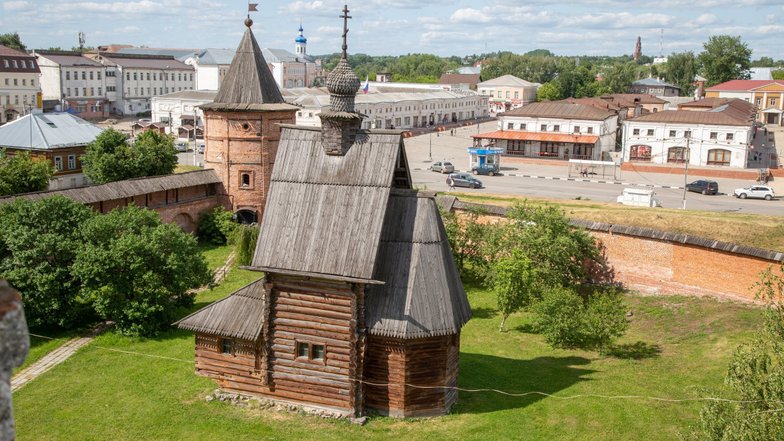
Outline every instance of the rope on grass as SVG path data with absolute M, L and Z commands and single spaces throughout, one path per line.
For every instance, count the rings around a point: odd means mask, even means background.
M 350 381 L 376 387 L 398 387 L 403 386 L 418 389 L 431 389 L 453 390 L 468 393 L 479 393 L 490 392 L 511 397 L 524 397 L 534 395 L 542 396 L 559 400 L 572 400 L 586 398 L 592 398 L 612 400 L 644 400 L 671 403 L 700 402 L 720 402 L 742 404 L 748 404 L 766 402 L 766 400 L 737 400 L 718 397 L 672 398 L 638 395 L 614 395 L 592 394 L 581 394 L 561 396 L 539 391 L 531 391 L 518 393 L 489 388 L 463 388 L 454 386 L 428 385 L 419 385 L 408 383 L 381 383 L 352 378 Z M 123 350 L 97 345 L 89 345 L 89 347 L 130 355 L 134 355 L 193 364 L 195 360 L 188 360 L 133 351 Z M 766 413 L 784 412 L 784 408 L 763 411 L 750 414 L 751 416 Z M 59 339 L 30 333 L 31 336 L 52 340 Z M 313 375 L 308 376 L 315 379 L 321 378 Z M 784 400 L 776 402 L 784 404 Z

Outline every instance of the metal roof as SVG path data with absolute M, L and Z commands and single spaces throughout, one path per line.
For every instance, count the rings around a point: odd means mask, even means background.
M 776 84 L 784 88 L 784 81 L 778 80 L 731 80 L 708 88 L 706 91 L 751 91 L 761 87 L 767 86 L 772 84 Z
M 720 99 L 706 98 L 706 99 L 680 106 L 682 107 L 698 109 L 702 102 L 712 103 L 713 107 L 708 110 L 701 111 L 697 110 L 668 110 L 649 114 L 634 118 L 628 121 L 638 122 L 681 123 L 739 126 L 750 126 L 754 120 L 755 108 L 753 104 L 740 99 Z
M 75 66 L 94 67 L 103 67 L 101 64 L 91 59 L 84 56 L 78 52 L 54 51 L 48 51 L 43 50 L 34 52 L 38 57 L 47 59 L 61 66 L 67 66 L 71 67 Z
M 117 53 L 123 54 L 144 55 L 168 56 L 179 59 L 187 58 L 198 52 L 198 49 L 176 48 L 146 48 L 132 47 L 130 48 L 121 48 L 117 50 Z
M 517 77 L 512 75 L 503 75 L 503 76 L 493 79 L 482 82 L 477 85 L 477 87 L 538 87 L 542 85 L 538 83 L 533 83 Z
M 599 109 L 592 106 L 566 102 L 567 101 L 554 101 L 552 102 L 540 102 L 527 104 L 522 107 L 510 110 L 500 114 L 501 117 L 510 116 L 517 116 L 539 118 L 558 118 L 580 120 L 584 120 L 603 121 L 611 117 L 616 116 L 615 112 Z
M 125 68 L 152 69 L 185 70 L 193 70 L 193 67 L 185 64 L 171 56 L 154 55 L 129 54 L 102 52 L 99 55 L 110 63 Z
M 99 127 L 69 113 L 32 113 L 4 125 L 0 127 L 0 147 L 31 150 L 45 150 L 86 145 L 93 141 L 104 130 Z
M 370 334 L 398 338 L 418 338 L 458 333 L 463 325 L 471 318 L 471 310 L 450 249 L 446 232 L 440 218 L 437 204 L 432 196 L 410 191 L 394 190 L 390 197 L 380 243 L 374 278 L 386 282 L 382 285 L 373 285 L 368 287 L 365 299 L 366 321 Z
M 500 130 L 471 136 L 476 139 L 493 139 L 516 140 L 524 140 L 550 142 L 577 143 L 584 144 L 594 144 L 599 140 L 599 136 L 548 132 L 533 132 L 506 130 Z
M 659 80 L 655 78 L 646 78 L 644 79 L 638 80 L 632 83 L 633 86 L 641 85 L 644 86 L 665 87 L 669 87 L 673 88 L 680 89 L 678 86 Z
M 206 49 L 198 53 L 198 65 L 230 65 L 235 55 L 235 51 L 231 49 L 219 49 L 209 48 L 211 49 Z
M 258 339 L 263 328 L 265 303 L 267 298 L 264 288 L 263 278 L 243 287 L 228 296 L 205 307 L 174 323 L 180 328 L 196 332 L 254 341 Z

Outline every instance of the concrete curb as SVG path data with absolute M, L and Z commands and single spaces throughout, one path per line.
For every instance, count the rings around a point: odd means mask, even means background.
M 650 188 L 673 189 L 681 190 L 685 188 L 681 186 L 674 186 L 650 184 L 642 184 L 618 181 L 574 178 L 569 178 L 546 176 L 531 175 L 511 173 L 503 173 L 498 176 L 506 176 L 519 177 L 533 179 L 558 180 L 565 181 L 580 182 L 606 184 L 614 185 L 633 186 Z M 464 170 L 456 170 L 455 173 L 471 173 L 470 171 Z M 427 168 L 413 168 L 413 170 L 422 171 L 427 171 Z

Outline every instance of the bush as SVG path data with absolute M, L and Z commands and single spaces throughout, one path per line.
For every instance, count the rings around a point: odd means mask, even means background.
M 27 319 L 32 327 L 53 326 L 69 327 L 77 324 L 90 314 L 90 305 L 78 297 L 80 283 L 72 274 L 72 268 L 77 252 L 84 240 L 82 225 L 96 216 L 88 207 L 61 196 L 55 196 L 37 201 L 17 199 L 11 204 L 0 205 L 0 278 L 6 279 L 22 293 Z
M 162 224 L 156 212 L 132 206 L 90 219 L 83 227 L 85 242 L 79 250 L 73 269 L 74 274 L 82 283 L 81 292 L 83 297 L 90 300 L 99 314 L 104 318 L 114 320 L 119 331 L 128 335 L 152 335 L 165 328 L 174 320 L 179 309 L 193 304 L 193 295 L 190 290 L 209 283 L 212 275 L 205 260 L 198 250 L 196 240 L 173 224 Z
M 596 291 L 584 298 L 570 288 L 557 287 L 546 290 L 541 300 L 532 307 L 536 315 L 535 326 L 544 336 L 547 343 L 556 348 L 596 350 L 602 352 L 618 337 L 624 334 L 629 325 L 625 317 L 626 309 L 622 297 L 616 290 Z
M 234 248 L 238 266 L 239 265 L 251 265 L 260 229 L 259 225 L 255 224 L 253 225 L 238 225 L 233 234 L 234 240 Z
M 202 214 L 198 222 L 197 234 L 200 240 L 220 245 L 232 242 L 233 236 L 238 226 L 233 217 L 233 213 L 220 206 L 217 206 L 208 212 Z
M 19 152 L 12 156 L 8 156 L 4 149 L 0 149 L 0 196 L 7 195 L 46 190 L 49 186 L 49 182 L 55 171 L 51 163 L 47 160 L 33 159 L 28 151 Z

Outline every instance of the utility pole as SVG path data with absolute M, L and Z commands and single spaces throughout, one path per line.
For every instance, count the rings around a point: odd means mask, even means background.
M 686 189 L 688 181 L 688 167 L 690 159 L 690 137 L 686 137 L 686 153 L 687 157 L 685 160 L 684 186 L 683 190 L 682 209 L 685 210 L 686 208 L 686 197 L 687 189 Z
M 432 130 L 429 135 L 429 162 L 432 162 Z

